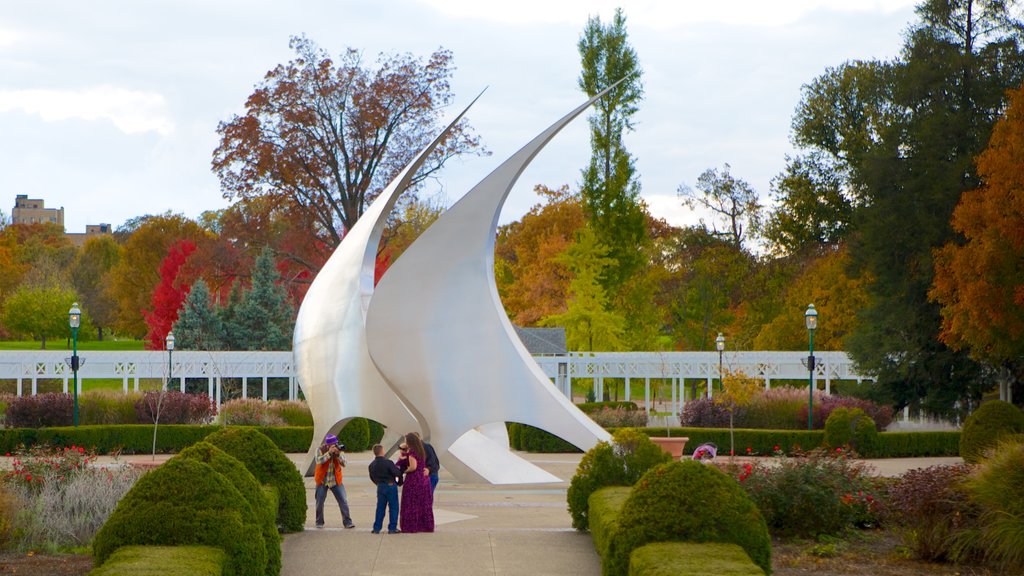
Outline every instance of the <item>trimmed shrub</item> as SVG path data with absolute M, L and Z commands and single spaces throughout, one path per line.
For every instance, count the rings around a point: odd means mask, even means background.
M 260 483 L 270 485 L 277 489 L 279 500 L 279 505 L 276 516 L 278 525 L 283 532 L 301 531 L 305 522 L 307 509 L 305 488 L 302 477 L 295 466 L 279 448 L 264 435 L 252 428 L 238 427 L 220 429 L 207 437 L 206 441 L 240 460 Z
M 62 447 L 75 445 L 88 447 L 100 454 L 119 453 L 130 454 L 150 453 L 152 449 L 153 425 L 127 425 L 84 426 L 74 427 L 0 429 L 0 453 L 13 452 L 21 445 L 45 444 Z M 210 434 L 223 428 L 215 425 L 160 425 L 156 449 L 160 453 L 173 453 L 202 440 Z M 269 438 L 284 452 L 302 453 L 308 449 L 312 438 L 312 428 L 273 427 L 269 428 L 254 428 Z
M 516 423 L 513 425 L 518 427 L 518 437 L 519 449 L 524 451 L 542 453 L 578 453 L 582 451 L 567 441 L 544 430 L 526 424 Z
M 269 500 L 265 497 L 262 487 L 241 462 L 215 446 L 207 442 L 200 442 L 182 451 L 176 458 L 188 458 L 208 464 L 235 486 L 257 514 L 259 518 L 267 554 L 266 576 L 277 576 L 281 569 L 281 538 L 276 527 L 276 507 L 271 509 Z
M 262 427 L 264 428 L 253 428 L 266 436 L 285 453 L 303 453 L 307 451 L 312 441 L 313 427 Z
M 385 426 L 379 422 L 371 419 L 367 419 L 369 427 L 369 432 L 370 436 L 369 441 L 370 447 L 381 442 L 385 433 Z
M 208 395 L 183 393 L 179 391 L 151 391 L 143 394 L 141 398 L 134 404 L 138 423 L 143 424 L 152 424 L 155 416 L 159 404 L 159 424 L 206 424 L 211 422 L 216 414 L 216 410 Z
M 372 446 L 370 443 L 370 432 L 368 420 L 360 417 L 355 417 L 348 421 L 342 429 L 337 433 L 339 443 L 344 445 L 347 452 L 360 452 L 369 450 Z
M 738 544 L 766 574 L 771 574 L 771 542 L 765 521 L 755 504 L 733 480 L 714 467 L 691 461 L 666 463 L 651 469 L 635 484 L 619 515 L 619 527 L 612 540 L 608 555 L 602 558 L 602 573 L 607 576 L 626 576 L 631 553 L 641 546 L 656 542 L 718 542 Z
M 630 557 L 628 576 L 764 576 L 764 571 L 753 563 L 744 550 L 735 544 L 717 543 L 702 543 L 664 542 L 644 545 L 634 550 Z
M 787 537 L 812 537 L 820 535 L 834 535 L 855 524 L 873 524 L 877 522 L 878 496 L 874 482 L 864 464 L 853 461 L 845 457 L 837 457 L 815 452 L 804 458 L 783 458 L 776 464 L 747 464 L 734 469 L 740 485 L 758 506 L 770 531 L 775 535 Z
M 953 560 L 950 543 L 956 540 L 961 533 L 972 528 L 977 512 L 970 504 L 962 484 L 970 472 L 970 467 L 965 465 L 952 465 L 910 470 L 902 475 L 890 488 L 885 518 L 895 526 L 906 546 L 917 558 L 928 561 Z
M 227 559 L 224 550 L 210 546 L 125 546 L 115 551 L 103 565 L 89 572 L 89 576 L 222 576 Z
M 512 422 L 506 422 L 506 428 L 509 439 L 509 445 L 512 450 L 522 450 L 521 437 L 521 432 L 522 428 L 520 424 Z
M 631 401 L 627 402 L 623 401 L 605 401 L 603 402 L 586 402 L 575 405 L 586 414 L 607 409 L 621 409 L 635 411 L 639 409 L 636 403 Z
M 825 446 L 829 448 L 851 448 L 861 455 L 871 455 L 878 436 L 874 421 L 860 408 L 849 408 L 841 407 L 833 410 L 826 421 L 825 428 Z
M 611 540 L 618 528 L 618 518 L 622 508 L 631 491 L 631 487 L 622 487 L 615 486 L 602 488 L 592 493 L 588 501 L 589 519 L 589 524 L 593 542 L 599 555 L 603 557 L 607 555 Z
M 959 544 L 953 548 L 979 549 L 984 555 L 985 561 L 994 565 L 1002 574 L 1024 574 L 1024 437 L 1016 437 L 1000 442 L 990 457 L 983 460 L 965 481 L 964 485 L 971 500 L 981 507 L 978 532 L 962 533 Z
M 993 400 L 984 403 L 965 420 L 960 440 L 960 455 L 967 463 L 975 463 L 981 460 L 986 450 L 993 448 L 1003 436 L 1024 433 L 1024 412 L 1012 404 L 1001 400 Z
M 635 429 L 621 429 L 613 434 L 612 443 L 600 442 L 583 456 L 567 492 L 567 500 L 573 527 L 579 531 L 589 530 L 589 499 L 592 493 L 598 489 L 609 486 L 632 486 L 648 469 L 671 460 L 671 456 L 649 440 L 647 436 Z
M 207 464 L 187 458 L 175 458 L 143 476 L 122 500 L 93 541 L 93 555 L 97 565 L 103 565 L 115 550 L 128 545 L 182 545 L 201 544 L 222 548 L 227 555 L 225 573 L 240 576 L 261 576 L 265 574 L 267 562 L 266 547 L 261 533 L 259 517 L 240 492 L 230 481 Z
M 18 397 L 11 401 L 6 411 L 6 426 L 13 428 L 34 428 L 58 426 L 71 426 L 73 422 L 73 399 L 70 394 L 58 393 L 46 393 L 33 396 L 24 396 Z
M 826 413 L 826 419 L 836 408 L 861 409 L 870 417 L 875 424 L 878 431 L 884 430 L 891 424 L 893 417 L 892 407 L 880 405 L 870 400 L 846 396 L 833 395 L 822 395 L 820 402 Z M 806 411 L 804 411 L 805 420 L 803 422 L 806 426 Z M 820 401 L 816 396 L 815 403 Z

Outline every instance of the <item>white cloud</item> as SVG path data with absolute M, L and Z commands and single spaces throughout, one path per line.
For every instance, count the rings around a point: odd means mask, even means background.
M 174 125 L 167 112 L 166 102 L 162 94 L 136 91 L 105 85 L 75 91 L 68 91 L 33 89 L 8 91 L 0 91 L 0 112 L 19 110 L 40 116 L 45 122 L 57 122 L 74 118 L 92 121 L 102 119 L 110 120 L 118 129 L 127 134 L 136 134 L 154 131 L 165 136 L 174 130 Z
M 649 0 L 566 0 L 555 2 L 548 0 L 520 0 L 516 2 L 482 2 L 471 0 L 417 0 L 448 16 L 480 19 L 504 23 L 526 24 L 533 23 L 565 23 L 577 25 L 590 15 L 600 15 L 603 20 L 610 19 L 616 7 L 622 7 L 630 24 L 658 29 L 667 29 L 687 24 L 716 22 L 736 25 L 777 26 L 795 22 L 809 12 L 820 9 L 843 11 L 869 11 L 892 12 L 916 4 L 918 0 L 788 0 L 784 2 L 767 2 L 763 0 L 732 0 L 725 2 L 709 2 Z

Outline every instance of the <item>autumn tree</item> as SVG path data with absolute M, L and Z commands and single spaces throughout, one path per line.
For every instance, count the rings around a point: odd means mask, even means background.
M 545 317 L 564 311 L 569 294 L 569 286 L 572 274 L 557 258 L 571 245 L 585 224 L 584 208 L 581 196 L 570 191 L 567 185 L 554 190 L 539 184 L 534 191 L 545 199 L 544 203 L 535 205 L 521 219 L 498 228 L 495 253 L 496 279 L 502 302 L 510 319 L 520 326 L 535 326 Z
M 711 235 L 721 238 L 739 249 L 743 248 L 743 242 L 760 228 L 762 207 L 754 190 L 747 182 L 730 175 L 730 164 L 725 164 L 721 172 L 713 168 L 702 173 L 693 188 L 684 184 L 677 189 L 686 206 L 692 210 L 697 208 L 711 213 L 712 220 L 709 224 L 704 217 L 700 217 L 700 223 Z
M 378 261 L 380 270 L 377 281 L 389 265 L 398 259 L 401 255 L 445 210 L 443 203 L 437 199 L 428 199 L 412 198 L 390 218 L 381 238 Z
M 362 214 L 365 208 L 438 132 L 440 112 L 453 100 L 449 82 L 453 72 L 451 52 L 440 49 L 424 61 L 408 54 L 380 56 L 375 66 L 366 66 L 359 51 L 350 48 L 335 61 L 312 41 L 303 36 L 290 39 L 296 58 L 269 71 L 246 101 L 246 113 L 219 124 L 220 143 L 213 154 L 212 167 L 219 178 L 226 199 L 266 197 L 293 205 L 307 235 L 307 242 L 321 242 L 332 250 Z M 437 173 L 449 159 L 479 149 L 479 143 L 464 119 L 443 140 L 413 179 L 412 189 Z
M 93 323 L 97 330 L 97 340 L 103 340 L 103 328 L 113 326 L 116 320 L 117 303 L 110 293 L 111 271 L 120 260 L 121 248 L 109 234 L 87 239 L 72 264 L 70 274 L 72 284 L 79 295 L 83 309 L 88 310 Z
M 647 241 L 645 225 L 646 215 L 639 196 L 640 188 L 632 156 L 624 145 L 623 135 L 634 128 L 632 118 L 643 95 L 642 73 L 636 53 L 628 41 L 625 15 L 617 8 L 611 22 L 606 25 L 596 16 L 589 18 L 578 44 L 582 70 L 578 82 L 581 89 L 591 97 L 621 80 L 619 84 L 595 103 L 595 111 L 589 118 L 591 141 L 591 159 L 582 174 L 581 192 L 587 211 L 588 221 L 599 242 L 608 248 L 608 255 L 613 261 L 604 276 L 604 286 L 613 292 L 645 264 L 641 248 Z
M 167 213 L 158 216 L 149 215 L 129 221 L 115 232 L 115 238 L 122 238 L 124 243 L 121 258 L 111 271 L 110 295 L 118 302 L 116 329 L 124 335 L 142 338 L 150 331 L 145 321 L 145 312 L 151 309 L 154 289 L 161 280 L 160 267 L 172 244 L 180 240 L 188 240 L 197 246 L 209 239 L 210 233 L 202 229 L 194 222 L 180 215 Z
M 1016 89 L 1011 94 L 1010 104 L 1004 116 L 995 127 L 989 145 L 976 161 L 982 186 L 964 194 L 953 214 L 952 225 L 955 231 L 963 235 L 964 242 L 951 241 L 935 252 L 936 272 L 930 297 L 941 305 L 942 327 L 939 338 L 954 350 L 967 349 L 973 357 L 997 367 L 1013 380 L 1020 381 L 1024 373 L 1024 193 L 1024 172 L 1020 169 L 1024 164 L 1024 89 Z
M 190 284 L 184 283 L 179 276 L 179 271 L 196 248 L 194 243 L 187 240 L 181 240 L 171 245 L 159 269 L 161 281 L 153 291 L 151 309 L 146 312 L 145 320 L 149 329 L 146 336 L 146 347 L 150 350 L 160 350 L 164 348 L 165 338 L 176 320 L 190 288 Z
M 545 317 L 540 324 L 546 326 L 564 326 L 566 330 L 567 346 L 572 351 L 615 351 L 621 349 L 621 341 L 624 324 L 622 317 L 609 309 L 607 296 L 601 282 L 603 272 L 614 263 L 607 255 L 609 250 L 599 243 L 595 233 L 587 226 L 580 230 L 577 241 L 556 258 L 572 272 L 567 309 L 563 312 Z
M 218 311 L 211 299 L 211 294 L 204 280 L 199 279 L 192 286 L 184 302 L 178 317 L 173 326 L 177 346 L 183 350 L 221 350 L 225 349 L 226 332 Z
M 730 457 L 735 456 L 734 433 L 734 415 L 736 410 L 750 403 L 764 388 L 760 381 L 747 375 L 741 371 L 731 371 L 727 370 L 721 376 L 722 390 L 714 396 L 714 403 L 721 405 L 729 412 L 730 440 Z

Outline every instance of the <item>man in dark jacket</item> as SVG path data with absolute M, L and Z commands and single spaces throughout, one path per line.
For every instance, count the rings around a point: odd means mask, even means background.
M 395 534 L 400 532 L 398 528 L 399 506 L 398 484 L 402 473 L 394 462 L 384 457 L 384 449 L 382 445 L 378 444 L 373 446 L 374 459 L 370 464 L 368 469 L 370 480 L 377 486 L 377 504 L 374 524 L 372 530 L 373 534 L 379 534 L 383 526 L 383 520 L 386 508 L 389 514 L 388 533 Z

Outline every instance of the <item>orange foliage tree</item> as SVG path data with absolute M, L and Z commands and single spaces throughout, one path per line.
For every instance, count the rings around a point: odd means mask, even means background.
M 987 149 L 978 157 L 977 166 L 983 185 L 977 189 L 964 193 L 953 214 L 952 227 L 966 239 L 962 243 L 952 242 L 935 251 L 935 278 L 929 297 L 941 305 L 942 323 L 940 339 L 954 350 L 967 348 L 973 357 L 997 364 L 1020 358 L 1024 353 L 1024 169 L 1024 88 L 1011 92 L 1010 104 L 1004 116 L 995 126 Z

